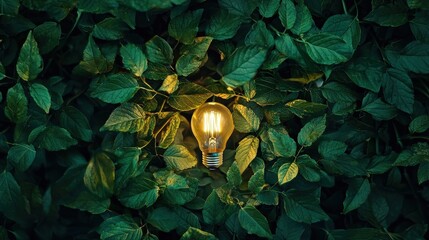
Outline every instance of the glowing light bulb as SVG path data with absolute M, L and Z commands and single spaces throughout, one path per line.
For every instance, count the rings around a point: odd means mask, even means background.
M 210 102 L 202 105 L 193 113 L 191 121 L 191 128 L 199 144 L 199 147 L 202 152 L 202 161 L 204 165 L 210 169 L 218 168 L 223 162 L 223 152 L 226 146 L 226 144 L 234 129 L 234 125 L 231 112 L 224 105 L 214 102 Z

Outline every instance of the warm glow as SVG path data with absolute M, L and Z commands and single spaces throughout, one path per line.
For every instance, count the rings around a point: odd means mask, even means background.
M 209 112 L 204 112 L 203 117 L 204 121 L 203 119 L 204 126 L 203 127 L 205 133 L 209 133 L 211 138 L 216 136 L 214 135 L 221 132 L 221 115 L 219 112 L 211 111 Z

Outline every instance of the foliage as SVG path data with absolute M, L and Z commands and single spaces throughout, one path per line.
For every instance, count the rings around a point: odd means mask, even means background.
M 427 239 L 429 215 L 429 82 L 429 3 L 423 0 L 322 1 L 314 0 L 170 0 L 0 0 L 0 239 L 289 239 Z M 224 104 L 231 110 L 236 130 L 229 140 L 220 170 L 211 171 L 202 166 L 198 145 L 190 130 L 190 118 L 194 109 L 211 99 Z

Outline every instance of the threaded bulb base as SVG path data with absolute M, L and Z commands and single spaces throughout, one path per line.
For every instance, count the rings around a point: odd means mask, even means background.
M 209 153 L 202 152 L 202 161 L 203 165 L 204 165 L 211 170 L 215 170 L 220 166 L 223 164 L 223 152 L 219 152 Z

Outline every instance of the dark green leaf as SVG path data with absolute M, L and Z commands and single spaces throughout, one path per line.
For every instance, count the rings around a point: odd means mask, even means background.
M 47 88 L 43 85 L 38 83 L 35 83 L 30 85 L 30 94 L 37 105 L 41 108 L 47 113 L 49 113 L 49 110 L 51 106 L 51 97 Z
M 196 239 L 203 240 L 216 240 L 217 238 L 212 234 L 193 227 L 189 227 L 187 231 L 184 233 L 180 239 L 181 240 L 192 240 Z
M 256 193 L 260 193 L 263 188 L 265 184 L 264 173 L 264 169 L 260 169 L 256 171 L 249 180 L 248 183 L 248 189 L 253 192 Z
M 428 130 L 429 128 L 429 115 L 422 115 L 413 119 L 408 128 L 411 134 L 412 133 L 422 133 Z
M 260 121 L 260 120 L 254 111 L 249 107 L 239 104 L 235 104 L 233 108 L 234 108 L 234 110 L 232 114 L 234 122 L 235 129 L 240 132 L 246 133 L 253 132 L 257 131 L 259 129 Z
M 297 35 L 305 33 L 310 30 L 313 24 L 313 20 L 310 12 L 306 5 L 305 6 L 304 1 L 300 1 L 296 7 L 296 19 L 294 24 L 292 28 L 291 29 L 292 32 Z
M 328 33 L 339 36 L 343 40 L 354 49 L 356 49 L 360 41 L 361 35 L 361 30 L 359 24 L 359 22 L 357 18 L 347 14 L 343 14 L 339 15 L 334 15 L 328 18 L 325 22 L 322 28 L 322 31 Z
M 121 19 L 109 17 L 94 25 L 93 32 L 92 32 L 94 37 L 105 40 L 117 40 L 123 38 L 124 34 L 124 32 L 128 30 L 128 26 Z
M 17 123 L 22 122 L 23 122 L 27 119 L 28 103 L 27 99 L 25 95 L 24 90 L 21 84 L 17 83 L 16 85 L 10 88 L 7 92 L 6 106 L 4 110 L 4 112 L 7 118 L 13 122 Z
M 381 61 L 371 58 L 359 58 L 359 59 L 351 63 L 348 67 L 345 72 L 350 79 L 358 86 L 372 91 L 377 93 L 380 89 L 382 82 L 382 77 L 384 65 Z
M 28 138 L 28 141 L 33 144 L 37 148 L 43 148 L 49 151 L 57 151 L 66 149 L 78 143 L 74 138 L 72 138 L 70 134 L 66 129 L 55 126 L 41 126 L 32 130 Z
M 429 41 L 429 25 L 428 27 L 427 23 L 429 20 L 429 12 L 427 11 L 420 11 L 415 14 L 415 18 L 410 21 L 410 26 L 413 33 L 413 34 L 417 40 L 428 43 Z
M 160 64 L 167 65 L 171 64 L 173 60 L 173 51 L 170 45 L 162 38 L 156 35 L 152 38 L 152 39 L 145 43 L 146 51 L 146 53 L 148 60 L 154 63 Z
M 238 167 L 237 162 L 233 162 L 233 163 L 230 167 L 227 173 L 227 179 L 229 184 L 234 187 L 238 187 L 241 184 L 242 180 L 240 172 Z
M 46 22 L 36 27 L 33 31 L 34 37 L 38 44 L 39 49 L 41 54 L 45 54 L 48 53 L 58 46 L 61 35 L 61 26 L 58 24 L 54 22 Z
M 108 75 L 107 77 L 101 78 L 96 88 L 91 92 L 91 96 L 99 99 L 105 102 L 110 103 L 122 103 L 132 98 L 139 88 L 137 80 L 132 76 L 127 74 L 123 74 L 119 73 L 119 74 Z
M 270 160 L 276 157 L 290 157 L 295 155 L 296 151 L 296 144 L 294 140 L 288 134 L 285 129 L 278 129 L 270 128 L 266 132 L 261 133 L 261 148 L 262 152 L 266 158 Z
M 235 159 L 240 170 L 240 173 L 243 173 L 256 156 L 257 154 L 257 150 L 259 146 L 259 140 L 258 138 L 251 135 L 247 136 L 239 142 L 239 145 L 236 152 Z
M 428 74 L 429 72 L 429 43 L 424 43 L 417 41 L 413 41 L 399 51 L 391 47 L 385 49 L 387 59 L 395 68 L 413 72 L 417 73 Z
M 297 99 L 290 102 L 286 103 L 286 105 L 290 111 L 296 115 L 297 116 L 302 118 L 302 117 L 315 114 L 316 113 L 323 111 L 327 106 L 323 104 L 311 102 L 308 102 L 304 100 L 300 99 Z
M 35 79 L 43 69 L 43 60 L 40 55 L 37 42 L 33 36 L 32 31 L 30 31 L 27 36 L 26 40 L 23 44 L 19 54 L 18 61 L 16 65 L 16 69 L 18 74 L 23 80 L 27 81 Z
M 356 101 L 357 97 L 357 93 L 351 90 L 351 89 L 344 85 L 336 82 L 330 82 L 322 87 L 322 95 L 330 102 L 336 103 L 337 102 L 352 102 Z
M 137 132 L 141 130 L 145 127 L 145 113 L 143 109 L 137 104 L 131 103 L 125 103 L 120 106 L 113 111 L 105 123 L 101 130 L 117 131 L 122 132 Z
M 271 33 L 267 28 L 265 23 L 262 21 L 259 21 L 254 24 L 251 29 L 247 34 L 245 39 L 245 43 L 248 47 L 253 45 L 268 48 L 272 47 L 274 44 L 274 39 Z
M 92 138 L 92 133 L 93 133 L 87 118 L 85 115 L 76 108 L 71 106 L 66 106 L 60 115 L 60 124 L 61 126 L 69 131 L 73 137 L 81 139 L 81 140 L 89 142 Z
M 13 220 L 17 222 L 23 222 L 25 217 L 27 214 L 25 206 L 25 200 L 21 192 L 21 189 L 12 174 L 4 170 L 0 175 L 0 197 L 3 201 L 0 201 L 0 211 L 8 218 Z
M 368 180 L 366 179 L 355 178 L 350 180 L 349 183 L 348 189 L 346 193 L 346 197 L 343 203 L 343 204 L 344 210 L 343 208 L 344 213 L 347 213 L 359 207 L 365 202 L 368 197 L 370 193 L 370 185 Z
M 265 49 L 259 47 L 253 46 L 243 47 L 239 48 L 226 60 L 224 65 L 222 69 L 223 78 L 222 79 L 227 85 L 233 87 L 237 87 L 241 86 L 252 79 L 256 75 L 257 71 L 264 61 L 267 53 Z
M 297 163 L 299 170 L 299 174 L 306 180 L 310 182 L 319 182 L 321 179 L 321 172 L 319 168 L 318 164 L 316 161 L 306 154 L 302 155 L 300 155 L 297 159 L 296 163 Z
M 194 167 L 197 163 L 197 159 L 191 154 L 187 148 L 181 145 L 171 145 L 165 152 L 163 156 L 164 156 L 164 160 L 169 168 L 179 171 L 190 168 Z
M 223 0 L 219 0 L 219 4 L 221 8 L 226 9 L 231 13 L 238 16 L 246 17 L 250 16 L 252 12 L 256 9 L 257 5 L 256 1 L 239 0 L 233 1 Z
M 101 239 L 116 240 L 140 240 L 142 237 L 142 230 L 132 218 L 126 215 L 121 215 L 106 219 L 99 227 L 97 231 L 101 234 Z
M 213 39 L 214 38 L 208 37 L 197 37 L 192 44 L 184 46 L 181 50 L 182 54 L 179 58 L 176 63 L 176 67 L 177 73 L 181 76 L 187 76 L 196 71 L 197 71 L 206 59 L 206 53 Z
M 88 42 L 84 50 L 83 55 L 83 59 L 79 64 L 83 69 L 90 73 L 94 74 L 94 75 L 108 72 L 111 68 L 112 67 L 109 62 L 107 58 L 103 55 L 100 49 L 97 45 L 91 35 L 88 40 Z
M 326 33 L 319 33 L 305 39 L 304 45 L 307 53 L 313 61 L 319 64 L 329 65 L 342 63 L 347 61 L 352 52 L 351 47 L 347 45 L 345 41 L 339 37 L 335 35 Z
M 330 141 L 324 141 L 319 144 L 318 148 L 318 152 L 325 158 L 335 158 L 345 153 L 347 146 L 345 143 L 337 141 L 332 140 Z
M 98 196 L 102 197 L 106 197 L 110 196 L 113 192 L 114 183 L 115 177 L 115 167 L 113 162 L 110 158 L 106 153 L 97 153 L 92 157 L 87 166 L 84 177 L 84 181 L 85 185 L 90 191 Z
M 187 12 L 174 18 L 169 22 L 168 29 L 170 36 L 181 42 L 185 44 L 190 44 L 193 42 L 196 35 L 198 31 L 198 26 L 204 9 L 199 9 L 192 12 Z
M 0 11 L 0 15 L 14 15 L 18 14 L 19 7 L 20 5 L 20 1 L 18 0 L 1 0 L 0 3 L 1 6 Z
M 123 62 L 125 68 L 132 72 L 135 76 L 140 77 L 144 74 L 143 73 L 147 68 L 147 61 L 146 57 L 141 49 L 137 46 L 133 44 L 126 44 L 128 45 L 123 45 L 120 49 L 120 53 L 122 58 L 122 62 Z
M 407 7 L 401 3 L 397 2 L 399 3 L 388 4 L 379 6 L 371 11 L 365 18 L 365 20 L 374 22 L 382 26 L 397 27 L 407 23 L 408 19 L 407 18 Z
M 170 118 L 168 119 L 166 124 L 164 125 L 165 127 L 161 130 L 159 138 L 159 142 L 158 146 L 161 148 L 168 148 L 173 142 L 175 138 L 181 122 L 179 114 L 175 114 Z
M 326 115 L 324 115 L 324 116 L 313 119 L 307 123 L 303 127 L 298 134 L 298 143 L 302 146 L 306 147 L 310 146 L 322 135 L 325 130 L 326 126 Z
M 159 195 L 159 188 L 153 180 L 147 178 L 145 175 L 140 175 L 136 177 L 131 179 L 130 179 L 126 187 L 120 193 L 118 197 L 119 200 L 124 206 L 135 209 L 140 209 L 144 207 L 148 207 L 153 205 L 157 199 Z
M 281 0 L 262 0 L 259 6 L 258 5 L 259 11 L 259 12 L 263 17 L 268 18 L 272 17 L 277 11 Z
M 302 17 L 307 17 L 305 16 L 301 16 L 297 17 L 297 12 L 294 4 L 293 1 L 289 0 L 282 0 L 282 1 L 278 10 L 280 20 L 282 24 L 286 29 L 290 29 L 294 26 L 297 19 L 298 17 L 299 21 L 303 21 Z M 304 10 L 305 11 L 302 6 L 299 6 L 299 12 L 300 10 L 302 14 Z M 299 22 L 298 24 L 304 24 L 303 22 Z M 308 22 L 304 23 L 307 24 L 307 23 Z M 306 14 L 308 13 L 303 13 Z
M 93 214 L 99 214 L 103 213 L 109 208 L 110 204 L 110 199 L 108 198 L 103 198 L 98 196 L 94 194 L 89 191 L 83 191 L 79 193 L 79 194 L 73 201 L 65 203 L 64 205 L 70 208 L 78 209 L 82 211 L 87 211 Z
M 400 110 L 410 114 L 413 112 L 414 97 L 413 90 L 413 84 L 411 80 L 408 75 L 404 72 L 396 69 L 391 68 L 386 71 L 383 77 L 383 95 L 387 102 L 393 105 Z
M 212 96 L 212 93 L 205 88 L 197 84 L 189 82 L 179 85 L 179 89 L 173 94 L 172 94 L 168 100 L 168 104 L 174 108 L 181 111 L 188 111 L 196 108 L 203 104 L 206 100 Z
M 308 193 L 300 192 L 293 190 L 289 190 L 284 197 L 284 208 L 287 215 L 293 220 L 297 222 L 301 222 L 310 224 L 321 221 L 325 221 L 329 219 L 328 215 L 320 208 L 319 201 L 312 193 Z
M 255 207 L 248 205 L 243 208 L 240 209 L 239 212 L 238 216 L 240 224 L 244 229 L 246 229 L 249 234 L 255 234 L 258 236 L 266 238 L 272 238 L 272 234 L 269 227 L 268 222 L 264 215 L 259 212 Z
M 330 231 L 329 233 L 333 240 L 334 239 L 341 239 L 360 240 L 387 240 L 391 239 L 392 236 L 384 231 L 378 229 L 372 228 L 356 228 L 352 229 L 338 229 Z
M 379 98 L 376 99 L 372 101 L 372 97 L 368 94 L 363 100 L 362 106 L 361 110 L 367 112 L 371 114 L 375 120 L 389 120 L 395 117 L 396 117 L 397 113 L 396 108 L 384 102 Z
M 294 162 L 290 163 L 286 163 L 281 166 L 278 171 L 278 181 L 280 185 L 284 184 L 291 181 L 298 175 L 299 169 L 298 165 Z
M 221 9 L 218 11 L 208 19 L 208 23 L 206 29 L 206 34 L 214 39 L 219 40 L 224 40 L 232 38 L 236 33 L 240 27 L 242 21 L 240 17 L 229 13 L 228 11 Z
M 417 176 L 419 184 L 421 184 L 429 180 L 429 163 L 427 162 L 421 163 L 418 169 Z
M 179 222 L 177 221 L 177 217 L 175 212 L 174 212 L 170 209 L 166 207 L 159 207 L 161 208 L 157 208 L 150 212 L 146 221 L 156 228 L 162 231 L 167 232 L 168 232 L 178 227 Z
M 24 171 L 28 169 L 32 164 L 35 158 L 36 154 L 36 152 L 33 145 L 21 144 L 17 144 L 10 148 L 8 152 L 7 159 L 18 171 Z

